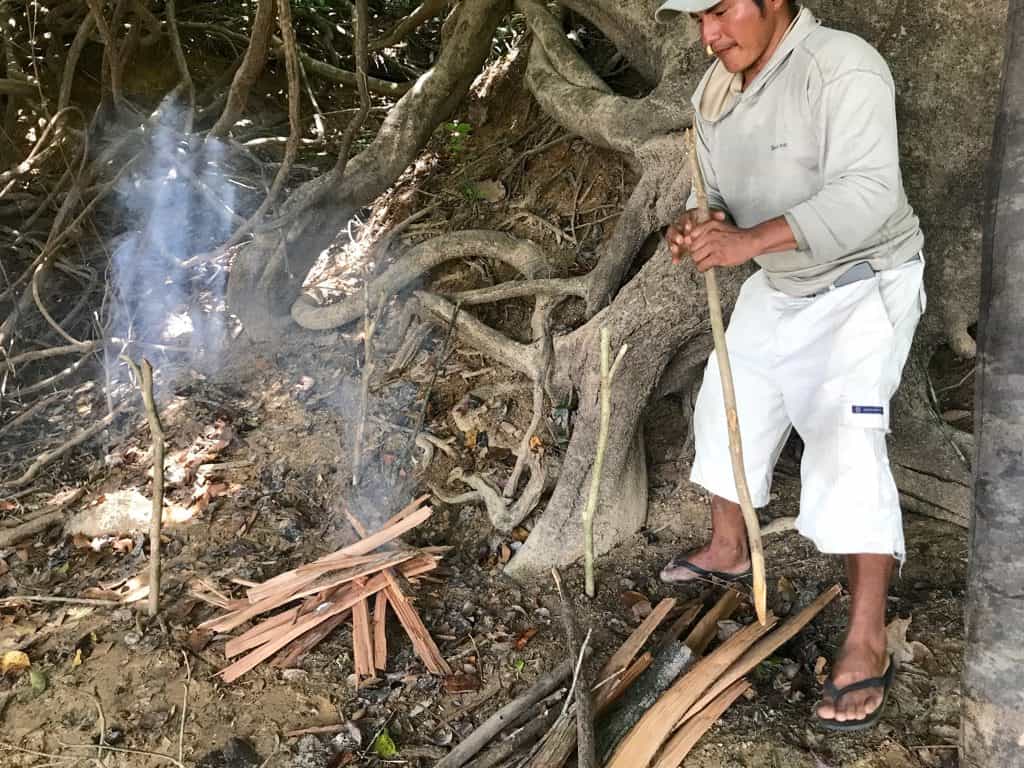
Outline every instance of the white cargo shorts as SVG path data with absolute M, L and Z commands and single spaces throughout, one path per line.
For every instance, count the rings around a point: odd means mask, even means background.
M 918 321 L 925 307 L 922 258 L 810 298 L 794 298 L 771 288 L 761 270 L 744 282 L 726 333 L 734 381 L 746 476 L 755 507 L 768 505 L 774 464 L 794 426 L 805 444 L 801 467 L 801 494 L 797 530 L 813 541 L 821 552 L 841 554 L 867 553 L 890 554 L 903 563 L 905 551 L 898 493 L 889 465 L 885 440 L 889 425 L 889 403 L 897 388 Z M 738 502 L 730 455 L 719 367 L 712 353 L 695 406 L 694 423 L 696 455 L 689 479 L 715 495 Z

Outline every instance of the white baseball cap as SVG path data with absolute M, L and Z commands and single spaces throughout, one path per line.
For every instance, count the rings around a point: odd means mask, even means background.
M 657 10 L 655 14 L 656 21 L 661 22 L 667 22 L 672 20 L 680 14 L 698 13 L 705 11 L 721 2 L 721 0 L 666 0 Z

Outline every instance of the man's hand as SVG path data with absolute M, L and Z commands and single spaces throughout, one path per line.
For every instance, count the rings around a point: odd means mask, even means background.
M 683 238 L 683 245 L 689 252 L 698 271 L 704 272 L 714 267 L 732 267 L 741 265 L 760 255 L 762 250 L 757 232 L 753 229 L 741 229 L 726 219 L 720 212 L 715 212 L 709 221 L 703 224 L 693 224 Z

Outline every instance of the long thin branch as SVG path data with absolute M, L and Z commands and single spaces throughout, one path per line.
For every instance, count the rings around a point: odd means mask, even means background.
M 574 683 L 577 730 L 578 756 L 577 764 L 579 768 L 596 768 L 597 764 L 594 728 L 594 708 L 588 676 L 582 673 L 580 665 L 577 669 L 577 679 Z M 581 644 L 579 638 L 579 630 L 571 601 L 563 586 L 557 568 L 553 568 L 552 573 L 562 606 L 562 620 L 569 647 L 570 659 L 579 656 L 581 663 L 586 641 Z M 590 637 L 589 629 L 586 637 Z M 567 697 L 567 705 L 571 697 Z
M 115 105 L 119 103 L 121 98 L 121 73 L 120 68 L 115 61 L 117 51 L 115 35 L 103 14 L 102 0 L 86 0 L 97 28 L 105 46 L 104 57 L 108 59 L 111 90 Z
M 185 90 L 189 104 L 188 114 L 185 121 L 184 132 L 191 133 L 195 115 L 196 98 L 194 85 L 180 39 L 176 15 L 176 0 L 167 0 L 166 5 L 167 30 L 176 64 L 181 78 L 179 86 Z
M 707 298 L 717 360 L 719 368 L 728 428 L 729 447 L 736 488 L 746 528 L 752 565 L 754 606 L 760 623 L 763 627 L 767 621 L 765 566 L 762 540 L 759 521 L 751 499 L 744 466 L 741 437 L 738 424 L 736 397 L 727 346 L 723 316 L 716 274 L 714 268 L 705 271 Z M 696 149 L 696 138 L 692 129 L 687 133 L 690 166 L 697 199 L 697 222 L 705 222 L 710 219 L 707 198 Z
M 249 93 L 265 66 L 272 34 L 275 5 L 275 0 L 258 0 L 257 8 L 243 61 L 236 73 L 229 91 L 224 110 L 215 124 L 209 131 L 208 136 L 218 138 L 225 135 L 244 112 L 248 99 Z
M 616 370 L 629 346 L 623 344 L 617 355 L 613 365 L 610 361 L 610 348 L 609 333 L 606 326 L 602 326 L 600 333 L 600 420 L 597 447 L 591 477 L 590 489 L 582 517 L 584 540 L 584 562 L 586 593 L 591 599 L 595 596 L 593 520 L 599 497 L 601 476 L 608 439 L 611 411 L 611 390 Z
M 150 536 L 150 586 L 148 612 L 150 616 L 157 616 L 159 605 L 161 565 L 160 558 L 160 535 L 161 531 L 164 489 L 164 459 L 165 437 L 154 397 L 152 367 L 148 360 L 142 359 L 141 368 L 125 355 L 122 359 L 131 367 L 137 377 L 153 443 L 153 476 L 152 509 Z
M 342 179 L 350 157 L 351 146 L 366 120 L 370 105 L 366 70 L 367 62 L 367 35 L 368 15 L 367 0 L 355 0 L 355 45 L 356 77 L 360 100 L 359 111 L 350 122 L 343 136 L 336 163 L 335 170 L 338 179 Z
M 38 456 L 32 464 L 21 477 L 5 484 L 13 488 L 22 487 L 33 481 L 40 471 L 46 466 L 88 440 L 103 430 L 110 426 L 116 416 L 126 408 L 127 403 L 123 402 L 105 417 L 90 427 L 78 433 L 59 447 L 45 452 Z
M 422 4 L 397 24 L 388 32 L 369 43 L 369 51 L 375 52 L 384 48 L 392 47 L 403 41 L 407 36 L 424 22 L 440 13 L 450 4 L 451 0 L 425 0 Z

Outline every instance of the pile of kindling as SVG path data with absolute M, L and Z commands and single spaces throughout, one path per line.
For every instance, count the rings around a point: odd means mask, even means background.
M 351 620 L 355 671 L 358 677 L 373 677 L 376 671 L 387 667 L 386 617 L 391 609 L 412 641 L 413 648 L 430 673 L 449 675 L 451 671 L 410 600 L 408 580 L 434 570 L 448 547 L 411 548 L 394 546 L 395 539 L 429 519 L 432 509 L 420 506 L 428 496 L 422 496 L 389 520 L 380 530 L 334 552 L 261 583 L 247 583 L 247 599 L 215 601 L 228 612 L 201 624 L 199 629 L 220 633 L 229 633 L 265 614 L 271 614 L 225 645 L 225 656 L 238 659 L 219 672 L 226 682 L 232 682 L 273 656 L 276 667 L 291 667 L 346 620 Z

